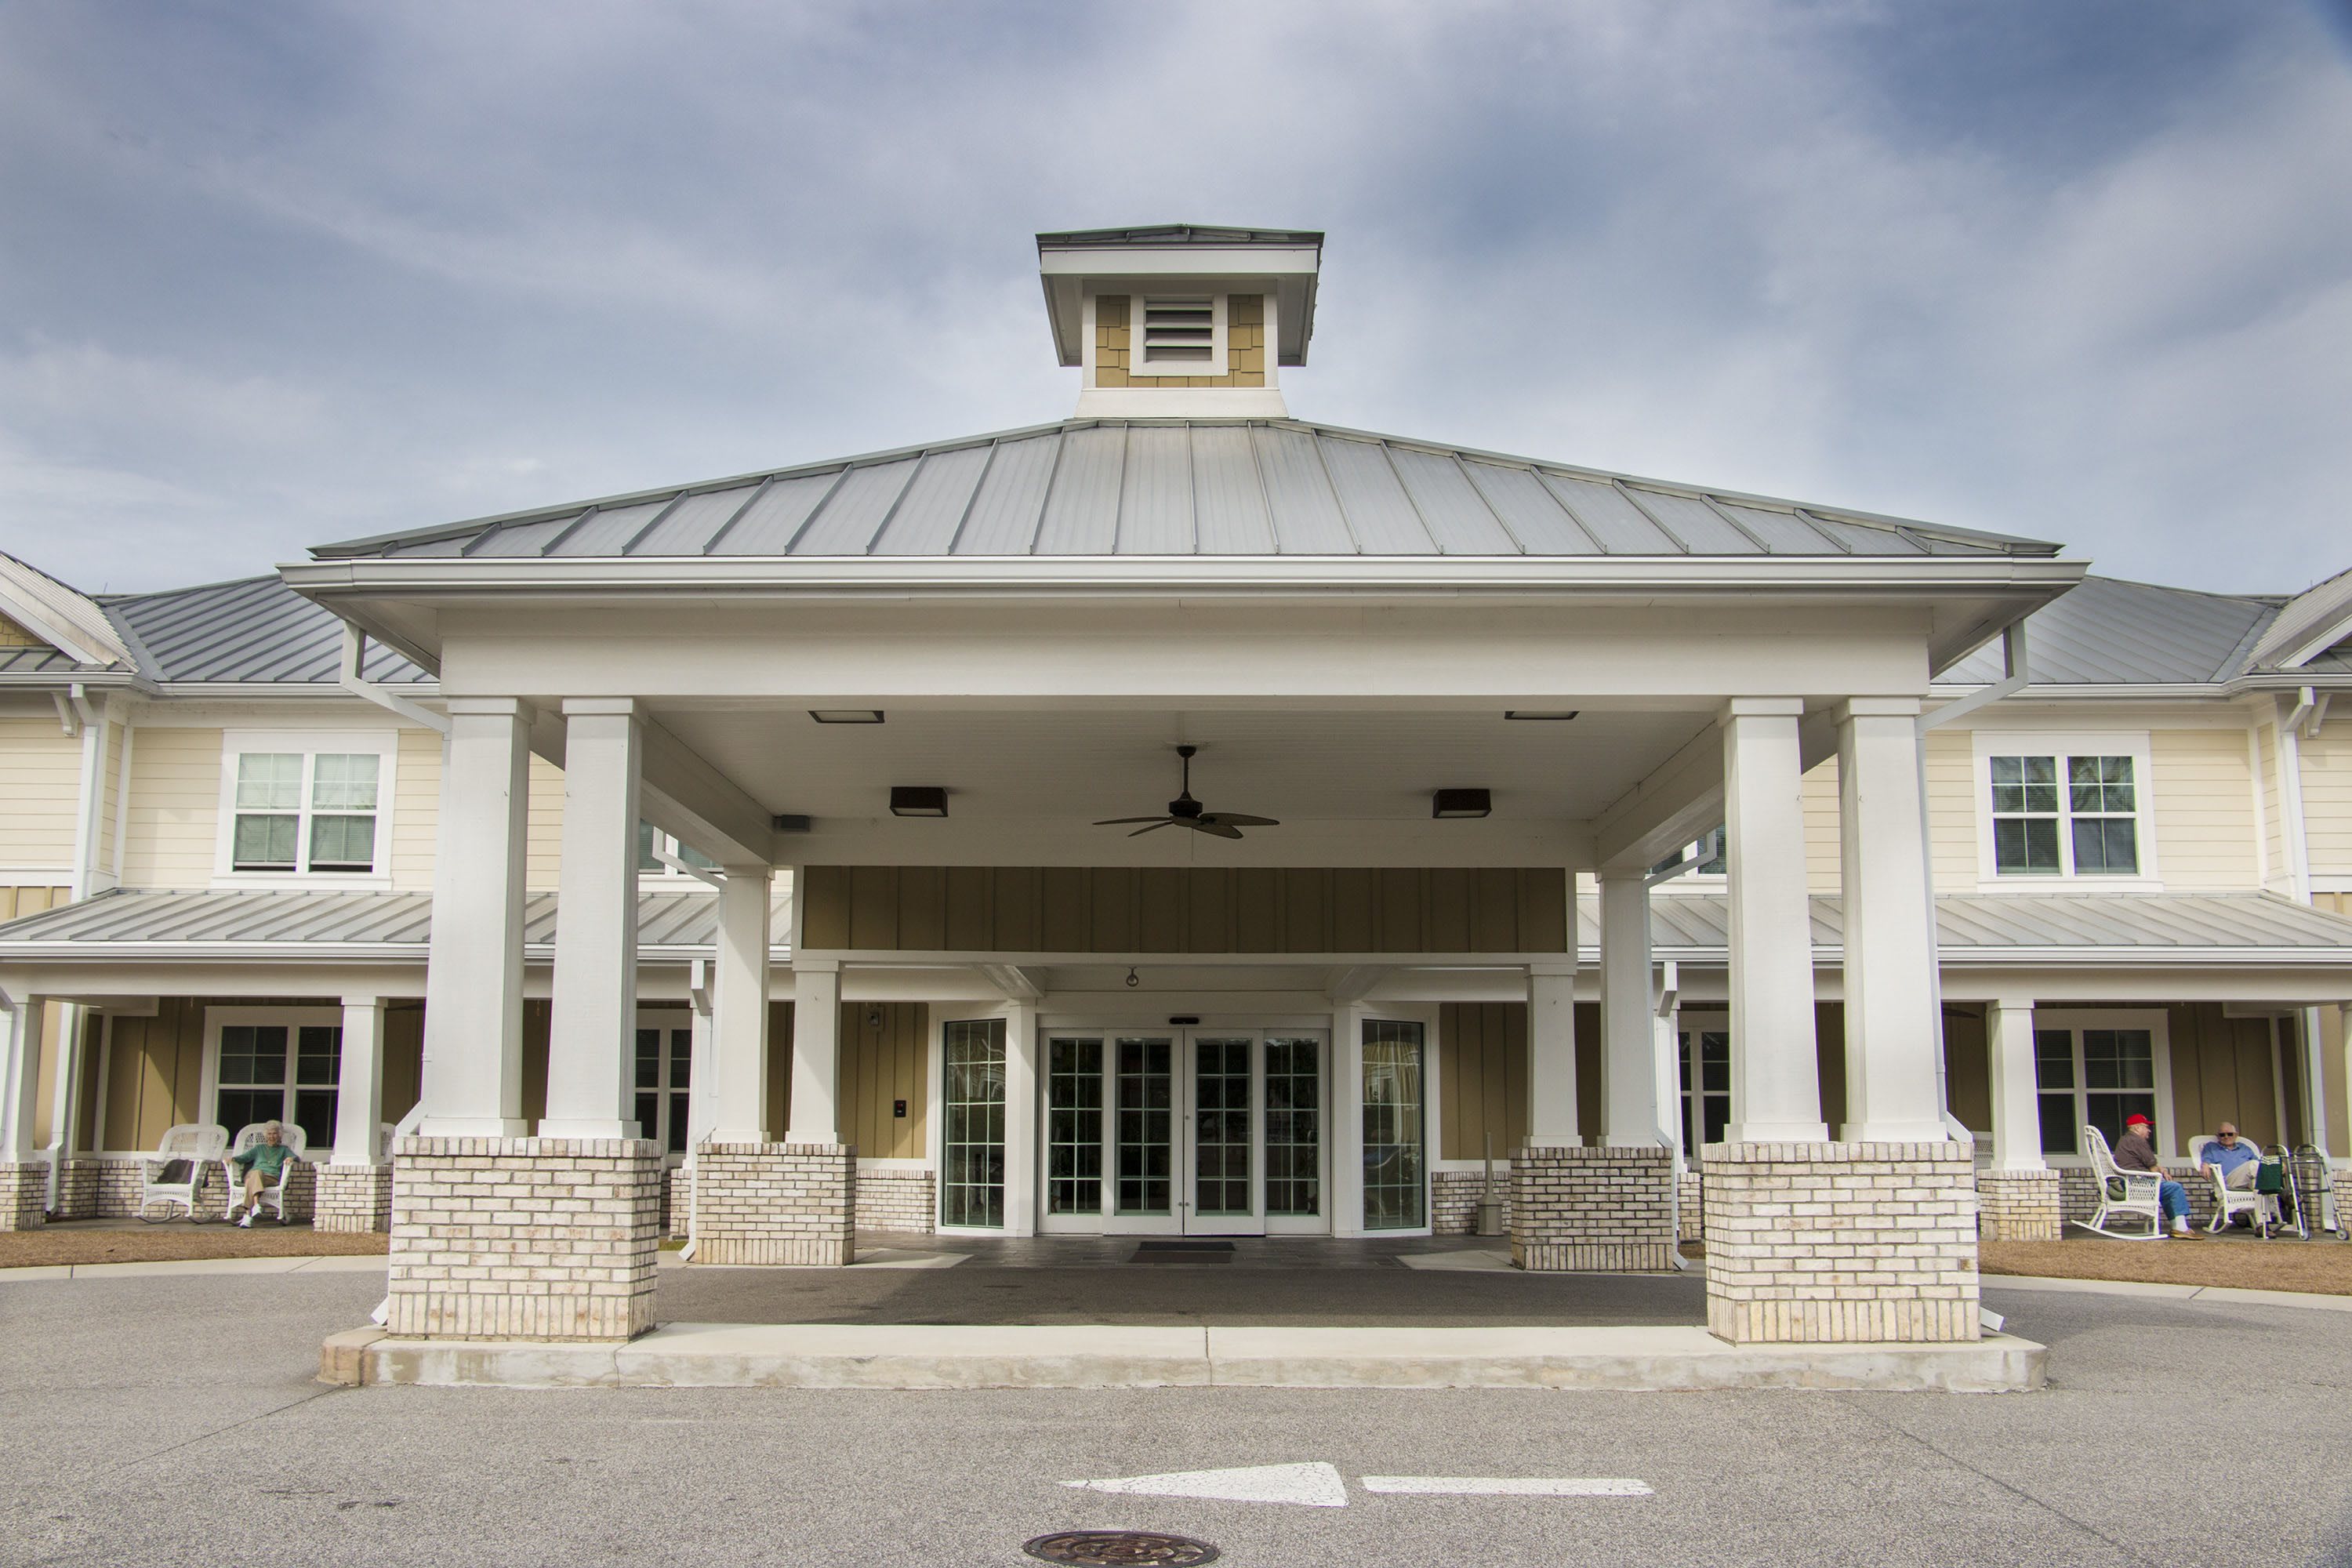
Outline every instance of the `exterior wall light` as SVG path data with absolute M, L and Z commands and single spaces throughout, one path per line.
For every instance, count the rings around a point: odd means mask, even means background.
M 879 724 L 885 721 L 885 711 L 877 710 L 811 710 L 808 716 L 820 724 Z
M 945 818 L 949 814 L 946 790 L 938 786 L 892 786 L 889 799 L 892 815 L 901 816 Z
M 1449 788 L 1436 790 L 1433 795 L 1433 817 L 1440 819 L 1484 818 L 1491 814 L 1491 793 L 1486 788 Z

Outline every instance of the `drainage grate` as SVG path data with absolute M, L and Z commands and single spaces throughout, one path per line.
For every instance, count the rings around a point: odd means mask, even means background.
M 1081 1565 L 1120 1565 L 1141 1564 L 1189 1565 L 1211 1563 L 1220 1558 L 1219 1549 L 1211 1543 L 1173 1534 L 1130 1531 L 1066 1531 L 1040 1536 L 1023 1543 L 1027 1555 L 1050 1563 Z

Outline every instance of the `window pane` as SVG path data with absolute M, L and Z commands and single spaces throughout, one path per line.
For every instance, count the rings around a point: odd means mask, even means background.
M 659 1111 L 661 1096 L 655 1093 L 642 1092 L 635 1095 L 633 1114 L 638 1125 L 638 1137 L 656 1140 L 660 1135 Z
M 1417 1228 L 1426 1223 L 1423 1146 L 1423 1025 L 1410 1022 L 1369 1020 L 1364 1024 L 1362 1103 L 1365 1226 L 1367 1229 Z
M 216 1121 L 230 1132 L 232 1139 L 247 1126 L 283 1119 L 285 1097 L 283 1088 L 243 1089 L 224 1087 L 219 1091 L 216 1102 Z
M 2072 1032 L 2065 1030 L 2036 1030 L 2034 1034 L 2037 1081 L 2042 1089 L 2072 1089 L 2074 1085 L 2074 1069 Z
M 634 1086 L 641 1089 L 657 1089 L 659 1082 L 661 1031 L 657 1029 L 638 1028 L 635 1036 Z
M 373 812 L 377 805 L 378 756 L 369 753 L 350 754 L 322 753 L 314 759 L 312 803 L 318 809 Z
M 670 1029 L 670 1064 L 669 1087 L 674 1092 L 686 1089 L 690 1087 L 692 1034 L 690 1027 Z
M 287 1079 L 288 1032 L 283 1026 L 235 1026 L 223 1028 L 219 1082 L 227 1086 L 269 1086 L 273 1090 L 281 1089 Z
M 1269 1215 L 1313 1215 L 1320 1213 L 1319 1039 L 1310 1037 L 1268 1038 L 1265 1045 L 1266 1125 L 1266 1210 Z
M 2092 1089 L 2153 1089 L 2155 1083 L 2152 1032 L 2146 1030 L 2093 1030 L 2084 1031 L 2084 1058 L 2086 1086 Z
M 2055 874 L 2060 870 L 2057 829 L 2055 818 L 2042 817 L 1998 817 L 1993 824 L 1996 868 L 2000 874 Z
M 245 869 L 294 869 L 299 819 L 295 816 L 238 815 L 235 821 L 232 851 L 233 867 Z
M 2044 1153 L 2077 1154 L 2080 1136 L 2075 1119 L 2074 1099 L 2071 1093 L 2044 1094 L 2039 1097 L 2041 1147 Z
M 2093 1092 L 2085 1096 L 2086 1121 L 2102 1132 L 2112 1147 L 2121 1137 L 2126 1118 L 2135 1113 L 2155 1119 L 2156 1104 L 2153 1093 L 2125 1092 L 2108 1093 Z
M 667 1117 L 666 1148 L 670 1153 L 686 1152 L 689 1102 L 687 1095 L 674 1090 L 667 1099 Z M 655 1136 L 651 1129 L 641 1126 L 641 1136 L 650 1137 Z
M 945 1226 L 997 1226 L 1003 1223 L 1003 1104 L 1006 1039 L 1003 1020 L 950 1023 L 945 1026 L 942 1168 L 940 1175 L 940 1223 Z
M 294 1098 L 294 1122 L 302 1130 L 308 1156 L 316 1158 L 319 1153 L 331 1149 L 335 1134 L 335 1123 L 338 1095 L 334 1089 L 306 1089 L 298 1090 Z
M 1172 1213 L 1172 1041 L 1167 1038 L 1124 1037 L 1114 1040 L 1117 1163 L 1114 1208 L 1122 1215 L 1161 1215 Z
M 373 870 L 374 858 L 375 818 L 364 816 L 319 816 L 312 819 L 310 840 L 310 868 L 314 870 Z M 291 826 L 292 818 L 280 819 Z
M 2136 819 L 2129 817 L 2078 817 L 2072 825 L 2076 873 L 2133 875 L 2137 873 Z
M 239 755 L 235 804 L 238 808 L 299 809 L 302 758 L 299 753 L 243 753 Z
M 335 1026 L 304 1026 L 298 1032 L 296 1080 L 298 1084 L 331 1086 L 339 1083 L 341 1028 Z

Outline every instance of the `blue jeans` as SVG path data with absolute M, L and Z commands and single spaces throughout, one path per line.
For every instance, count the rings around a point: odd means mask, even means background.
M 2189 1212 L 2189 1195 L 2180 1183 L 2168 1177 L 2161 1181 L 2159 1190 L 2160 1209 L 2167 1219 L 2186 1219 Z

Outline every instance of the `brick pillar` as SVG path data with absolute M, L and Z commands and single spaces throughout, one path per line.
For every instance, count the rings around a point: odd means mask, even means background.
M 395 1159 L 387 1330 L 396 1337 L 449 1339 L 627 1340 L 651 1328 L 661 1155 L 652 1140 L 414 1136 L 399 1142 Z
M 105 1162 L 93 1154 L 67 1158 L 62 1167 L 58 1187 L 58 1219 L 96 1218 L 100 1214 L 101 1181 Z
M 1979 1172 L 1977 1179 L 1981 1238 L 1989 1240 L 2057 1240 L 2062 1237 L 2061 1176 L 2055 1169 Z
M 1915 1143 L 1732 1143 L 1709 1146 L 1703 1161 L 1708 1329 L 1729 1342 L 1972 1342 L 1979 1337 L 1975 1171 L 1969 1145 L 1943 1142 Z
M 854 1258 L 856 1175 L 855 1148 L 843 1144 L 713 1143 L 698 1151 L 695 1167 L 696 1263 L 845 1267 Z
M 1696 1165 L 1687 1164 L 1678 1179 L 1678 1200 L 1679 1239 L 1685 1242 L 1701 1242 L 1704 1238 L 1703 1179 Z
M 1530 1146 L 1514 1152 L 1511 1168 L 1511 1233 L 1513 1263 L 1520 1268 L 1541 1271 L 1655 1271 L 1674 1268 L 1676 1250 L 1673 1209 L 1674 1180 L 1672 1151 L 1663 1146 L 1618 1147 Z
M 388 1232 L 392 1229 L 394 1172 L 390 1165 L 330 1163 L 317 1168 L 313 1227 L 321 1232 Z
M 46 1163 L 26 1162 L 18 1163 L 0 1163 L 0 1231 L 29 1230 L 45 1225 L 48 1172 Z

